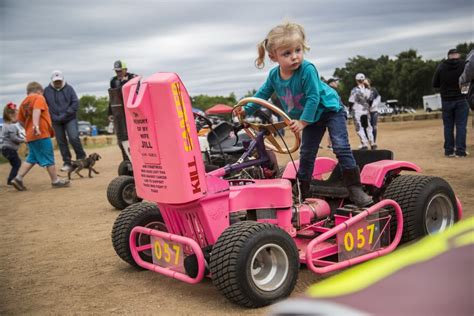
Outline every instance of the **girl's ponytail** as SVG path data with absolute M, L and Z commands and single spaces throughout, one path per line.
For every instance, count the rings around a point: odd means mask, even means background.
M 265 65 L 265 63 L 264 62 L 266 49 L 267 39 L 266 39 L 257 45 L 258 56 L 256 60 L 255 61 L 255 66 L 259 69 L 263 69 Z

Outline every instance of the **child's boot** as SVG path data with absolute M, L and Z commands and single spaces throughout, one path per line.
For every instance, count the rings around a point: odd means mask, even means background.
M 347 188 L 349 192 L 349 199 L 359 207 L 364 207 L 374 202 L 369 195 L 364 192 L 360 180 L 360 172 L 358 167 L 355 168 L 343 170 L 343 177 L 344 183 Z

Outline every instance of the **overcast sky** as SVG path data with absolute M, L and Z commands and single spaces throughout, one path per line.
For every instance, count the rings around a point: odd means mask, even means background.
M 147 76 L 157 72 L 175 72 L 179 74 L 190 94 L 228 95 L 232 91 L 239 97 L 254 88 L 258 88 L 273 65 L 269 62 L 264 70 L 255 69 L 256 44 L 263 39 L 272 27 L 286 20 L 298 22 L 305 27 L 311 51 L 305 57 L 314 63 L 322 76 L 330 77 L 336 67 L 343 67 L 348 58 L 359 55 L 375 58 L 383 54 L 393 56 L 404 50 L 414 48 L 426 59 L 443 59 L 449 49 L 462 42 L 474 41 L 473 0 L 413 0 L 379 1 L 373 0 L 343 1 L 336 0 L 278 1 L 187 1 L 177 0 L 173 1 L 67 0 L 50 1 L 40 0 L 0 0 L 0 73 L 0 100 L 2 107 L 7 101 L 22 102 L 26 85 L 30 80 L 48 84 L 51 72 L 56 69 L 63 70 L 66 79 L 75 89 L 78 95 L 91 94 L 99 96 L 106 95 L 110 79 L 113 75 L 113 61 L 123 59 L 131 72 Z

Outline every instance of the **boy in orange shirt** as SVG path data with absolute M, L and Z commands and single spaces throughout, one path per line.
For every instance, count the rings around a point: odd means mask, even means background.
M 26 133 L 26 141 L 28 146 L 29 152 L 25 162 L 23 162 L 17 176 L 11 182 L 16 189 L 20 191 L 27 190 L 23 183 L 23 178 L 32 168 L 36 164 L 46 168 L 51 179 L 52 187 L 65 187 L 69 185 L 69 180 L 60 178 L 57 175 L 55 164 L 53 147 L 51 139 L 53 132 L 51 120 L 49 113 L 47 104 L 43 96 L 43 88 L 38 82 L 30 82 L 27 86 L 27 96 L 21 104 L 18 116 L 18 121 L 24 126 Z

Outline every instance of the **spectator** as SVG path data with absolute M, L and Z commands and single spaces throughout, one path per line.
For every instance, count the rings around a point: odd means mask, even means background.
M 109 117 L 109 121 L 113 121 L 118 145 L 122 152 L 123 160 L 130 160 L 126 149 L 123 143 L 128 141 L 128 135 L 126 125 L 122 88 L 127 82 L 136 76 L 134 73 L 129 73 L 126 64 L 120 60 L 114 61 L 114 70 L 117 74 L 110 80 L 109 99 L 109 106 L 108 111 Z M 128 147 L 127 143 L 126 147 Z
M 459 79 L 459 83 L 462 91 L 465 90 L 467 91 L 467 99 L 470 107 L 474 112 L 474 48 L 467 56 L 463 72 Z M 464 86 L 467 89 L 463 89 Z M 474 125 L 474 119 L 473 122 Z
M 372 128 L 374 143 L 376 143 L 377 134 L 378 112 L 378 108 L 381 102 L 381 97 L 377 90 L 377 89 L 372 86 L 371 87 L 371 83 L 370 79 L 366 78 L 364 82 L 365 87 L 370 90 L 370 95 L 368 101 L 370 106 L 369 109 L 370 120 L 370 124 Z
M 339 85 L 339 78 L 331 78 L 327 80 L 327 84 L 337 92 Z M 327 139 L 328 144 L 327 147 L 328 149 L 332 149 L 332 144 L 331 139 L 329 134 L 328 132 Z M 339 99 L 339 100 L 342 106 L 343 105 L 345 109 L 345 107 L 340 98 L 340 96 Z M 339 94 L 337 95 L 339 96 Z
M 23 101 L 20 106 L 18 117 L 18 121 L 23 125 L 26 131 L 26 140 L 29 152 L 25 162 L 21 166 L 17 176 L 11 182 L 14 187 L 20 191 L 25 191 L 26 187 L 23 184 L 23 180 L 27 173 L 33 168 L 35 164 L 45 167 L 50 177 L 51 181 L 53 187 L 65 187 L 69 185 L 69 180 L 60 178 L 57 175 L 54 158 L 54 153 L 51 138 L 54 134 L 51 120 L 46 101 L 43 95 L 43 88 L 38 82 L 30 82 L 27 86 L 27 96 Z
M 362 73 L 358 73 L 355 78 L 358 85 L 352 89 L 349 100 L 349 106 L 353 114 L 353 118 L 356 131 L 360 139 L 361 143 L 358 149 L 364 150 L 368 149 L 369 142 L 372 150 L 378 148 L 374 141 L 373 136 L 372 127 L 369 120 L 369 105 L 368 100 L 369 100 L 371 91 L 364 86 L 365 75 Z
M 439 64 L 433 76 L 433 87 L 440 89 L 442 104 L 442 114 L 444 129 L 444 153 L 446 157 L 465 157 L 469 154 L 466 151 L 466 130 L 469 111 L 469 107 L 465 97 L 461 92 L 459 84 L 459 79 L 464 69 L 464 62 L 460 59 L 460 55 L 456 49 L 450 49 L 447 55 L 448 59 Z M 456 137 L 454 132 L 456 128 Z
M 21 160 L 18 154 L 19 145 L 25 141 L 23 135 L 21 135 L 17 122 L 18 116 L 18 112 L 16 104 L 9 102 L 5 107 L 3 113 L 4 127 L 3 125 L 2 132 L 3 135 L 2 140 L 2 146 L 1 150 L 2 154 L 9 162 L 11 166 L 11 170 L 7 179 L 7 185 L 12 185 L 12 181 L 16 176 L 21 165 Z
M 69 149 L 68 140 L 72 146 L 76 155 L 77 160 L 86 158 L 86 154 L 80 141 L 78 128 L 77 113 L 79 106 L 79 101 L 73 87 L 66 82 L 61 71 L 57 70 L 52 72 L 51 83 L 44 89 L 44 96 L 48 105 L 57 142 L 63 161 L 63 165 L 60 170 L 67 173 L 71 168 L 71 153 Z

